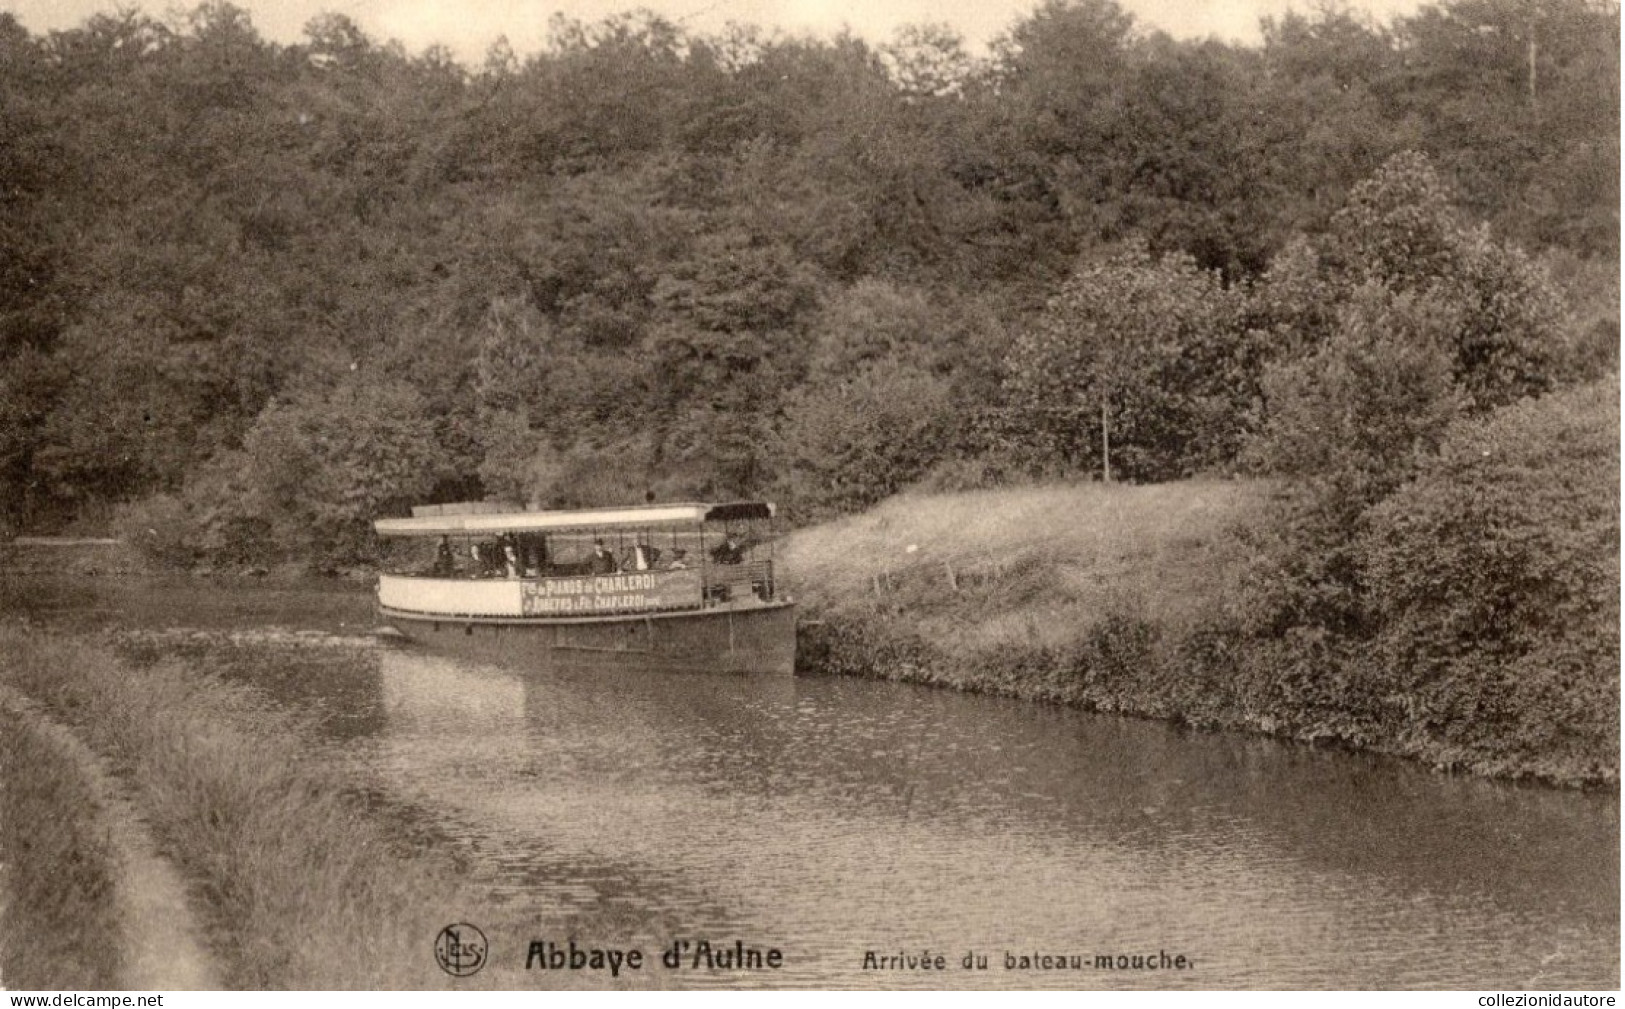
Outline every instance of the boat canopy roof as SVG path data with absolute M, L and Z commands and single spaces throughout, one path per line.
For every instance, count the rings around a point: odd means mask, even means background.
M 673 528 L 696 527 L 706 522 L 769 519 L 775 514 L 774 506 L 768 502 L 681 503 L 560 511 L 459 511 L 437 514 L 415 514 L 412 518 L 378 519 L 373 525 L 380 536 L 498 535 L 505 533 L 542 532 L 568 530 L 604 530 L 616 528 Z M 414 513 L 442 509 L 414 509 Z

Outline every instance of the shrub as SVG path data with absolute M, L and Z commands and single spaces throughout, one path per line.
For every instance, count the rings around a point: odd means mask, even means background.
M 1270 367 L 1262 382 L 1269 413 L 1258 436 L 1249 446 L 1248 458 L 1256 469 L 1305 481 L 1342 484 L 1355 510 L 1374 501 L 1403 480 L 1418 454 L 1431 450 L 1462 406 L 1452 378 L 1450 340 L 1460 316 L 1433 298 L 1394 293 L 1373 283 L 1361 288 L 1340 311 L 1336 327 L 1327 342 L 1305 356 Z
M 1245 607 L 1248 622 L 1261 634 L 1280 635 L 1293 628 L 1354 634 L 1366 625 L 1358 563 L 1351 542 L 1365 510 L 1403 482 L 1421 457 L 1435 446 L 1463 404 L 1452 378 L 1451 334 L 1456 315 L 1428 297 L 1395 293 L 1369 283 L 1339 312 L 1337 325 L 1327 341 L 1308 355 L 1272 366 L 1263 379 L 1269 416 L 1245 456 L 1256 469 L 1294 478 L 1269 530 L 1255 533 L 1257 555 Z
M 1415 731 L 1472 751 L 1524 751 L 1585 763 L 1610 757 L 1617 768 L 1619 640 L 1619 388 L 1617 379 L 1522 403 L 1453 429 L 1438 455 L 1424 463 L 1419 478 L 1373 509 L 1359 548 L 1379 629 L 1372 655 L 1370 687 L 1404 710 Z
M 214 565 L 237 567 L 266 565 L 299 551 L 303 544 L 279 543 L 274 534 L 273 517 L 264 506 L 263 499 L 254 491 L 256 474 L 249 460 L 241 452 L 225 452 L 218 455 L 188 479 L 183 495 L 194 537 L 194 549 Z
M 921 476 L 912 489 L 929 494 L 940 494 L 997 488 L 1019 483 L 1023 476 L 1011 466 L 1009 461 L 990 453 L 963 456 L 957 456 L 941 460 L 932 466 Z
M 1562 294 L 1543 268 L 1518 249 L 1492 239 L 1487 227 L 1469 228 L 1459 221 L 1447 188 L 1426 157 L 1408 151 L 1393 157 L 1372 177 L 1355 187 L 1346 206 L 1335 216 L 1325 244 L 1325 258 L 1334 285 L 1350 292 L 1375 283 L 1395 292 L 1426 294 L 1458 314 L 1452 340 L 1455 377 L 1475 410 L 1486 410 L 1550 390 L 1563 367 L 1559 351 L 1568 338 L 1569 321 Z

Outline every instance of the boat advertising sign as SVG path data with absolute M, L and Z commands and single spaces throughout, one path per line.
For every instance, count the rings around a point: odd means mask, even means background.
M 522 613 L 527 616 L 586 615 L 661 610 L 691 609 L 701 602 L 701 573 L 697 570 L 629 572 L 619 574 L 545 579 L 522 583 Z

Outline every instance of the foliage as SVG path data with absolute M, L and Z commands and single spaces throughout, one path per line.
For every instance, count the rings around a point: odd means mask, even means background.
M 1425 460 L 1416 479 L 1373 509 L 1357 545 L 1379 631 L 1364 663 L 1365 689 L 1401 713 L 1409 731 L 1464 750 L 1586 754 L 1617 743 L 1619 728 L 1619 386 L 1616 378 L 1518 405 L 1452 428 L 1438 454 Z
M 1255 315 L 1276 350 L 1262 382 L 1261 416 L 1243 458 L 1252 469 L 1293 479 L 1272 533 L 1263 537 L 1248 607 L 1257 630 L 1312 649 L 1342 647 L 1326 634 L 1360 640 L 1377 625 L 1355 543 L 1370 509 L 1413 477 L 1455 419 L 1547 390 L 1561 374 L 1581 372 L 1572 325 L 1560 294 L 1544 271 L 1517 249 L 1492 241 L 1486 229 L 1462 226 L 1440 176 L 1423 156 L 1403 153 L 1356 187 L 1318 249 L 1299 246 L 1267 274 L 1255 293 Z M 1297 664 L 1308 654 L 1287 648 Z
M 1369 280 L 1460 307 L 1455 377 L 1480 412 L 1608 370 L 1617 343 L 1601 310 L 1568 327 L 1535 262 L 1457 220 L 1483 220 L 1523 247 L 1605 265 L 1618 251 L 1618 13 L 1581 0 L 1554 0 L 1532 16 L 1523 0 L 1446 0 L 1381 25 L 1331 7 L 1266 23 L 1262 46 L 1176 41 L 1144 28 L 1114 0 L 1049 0 L 1013 22 L 985 59 L 942 26 L 909 26 L 878 48 L 852 36 L 786 37 L 743 26 L 710 37 L 649 13 L 556 23 L 543 52 L 495 47 L 483 67 L 460 67 L 440 48 L 413 55 L 339 15 L 318 16 L 292 46 L 261 39 L 243 8 L 212 3 L 159 20 L 131 9 L 36 37 L 0 13 L 0 483 L 6 522 L 46 531 L 155 494 L 181 500 L 198 549 L 219 562 L 302 527 L 254 489 L 250 433 L 356 364 L 352 384 L 412 388 L 437 450 L 434 482 L 409 486 L 437 500 L 526 492 L 567 496 L 577 475 L 603 476 L 595 493 L 762 493 L 786 477 L 771 447 L 816 396 L 884 359 L 945 382 L 964 423 L 942 444 L 914 446 L 924 468 L 978 455 L 1010 470 L 1059 473 L 1095 463 L 1097 438 L 1059 422 L 1073 402 L 1005 401 L 1011 334 L 1085 325 L 1043 314 L 1077 263 L 1112 263 L 1111 249 L 1144 245 L 1148 286 L 1172 277 L 1175 289 L 1127 315 L 1142 337 L 1111 346 L 1137 387 L 1116 405 L 1124 471 L 1142 480 L 1225 466 L 1256 424 L 1262 368 L 1327 340 L 1343 303 Z M 1182 298 L 1203 307 L 1159 344 L 1153 316 Z M 1126 267 L 1094 283 L 1130 298 L 1137 282 Z M 1400 161 L 1361 184 L 1391 156 L 1413 149 L 1430 159 Z M 358 472 L 324 479 L 370 485 Z
M 1616 773 L 1598 741 L 1617 737 L 1617 566 L 1618 532 L 1617 381 L 1529 399 L 1597 368 L 1596 356 L 1547 272 L 1523 253 L 1459 222 L 1438 175 L 1424 158 L 1404 155 L 1357 187 L 1316 256 L 1299 253 L 1265 278 L 1259 312 L 1288 352 L 1266 370 L 1263 423 L 1246 451 L 1251 465 L 1291 479 L 1269 526 L 1250 534 L 1256 556 L 1238 610 L 1262 678 L 1288 707 L 1317 704 L 1348 739 L 1375 739 L 1481 769 L 1556 767 L 1579 777 Z
M 1188 257 L 1153 258 L 1139 248 L 1102 262 L 1084 265 L 1051 303 L 1038 324 L 1017 338 L 1008 361 L 1007 403 L 1029 414 L 1032 432 L 1073 465 L 1094 470 L 1100 463 L 1099 423 L 1103 413 L 1110 428 L 1114 468 L 1130 480 L 1158 480 L 1186 476 L 1231 459 L 1238 447 L 1241 413 L 1255 395 L 1257 365 L 1248 333 L 1242 328 L 1242 299 L 1212 272 L 1202 270 Z
M 370 557 L 371 521 L 378 516 L 402 513 L 413 501 L 421 501 L 445 474 L 447 459 L 435 439 L 434 426 L 424 412 L 421 397 L 407 385 L 346 380 L 326 389 L 311 389 L 267 407 L 244 440 L 242 474 L 250 495 L 245 512 L 267 519 L 273 544 L 291 554 L 308 545 L 315 564 L 328 567 L 358 564 Z
M 1256 467 L 1319 487 L 1356 512 L 1404 481 L 1417 460 L 1435 447 L 1447 424 L 1461 411 L 1462 403 L 1454 382 L 1451 344 L 1460 326 L 1460 313 L 1428 296 L 1397 294 L 1374 282 L 1358 289 L 1339 311 L 1336 326 L 1326 341 L 1306 354 L 1272 364 L 1261 378 L 1267 417 L 1248 449 Z
M 1560 293 L 1546 274 L 1520 250 L 1494 241 L 1486 228 L 1469 229 L 1459 223 L 1442 179 L 1425 157 L 1409 152 L 1390 159 L 1372 178 L 1357 185 L 1346 207 L 1334 216 L 1326 253 L 1335 283 L 1350 288 L 1375 282 L 1395 291 L 1427 292 L 1461 312 L 1454 341 L 1456 377 L 1475 409 L 1487 409 L 1550 389 L 1558 366 L 1555 353 L 1565 340 L 1566 313 Z
M 889 357 L 863 367 L 847 378 L 804 387 L 786 406 L 782 438 L 787 500 L 800 520 L 861 509 L 899 491 L 920 476 L 942 453 L 943 444 L 952 444 L 956 415 L 948 381 L 905 362 Z
M 199 559 L 196 526 L 184 502 L 176 495 L 158 494 L 140 500 L 123 504 L 115 510 L 111 530 L 116 537 L 130 545 L 150 563 L 160 568 L 183 569 L 192 567 Z
M 1374 175 L 1355 186 L 1344 206 L 1333 216 L 1327 246 L 1336 271 L 1351 275 L 1356 283 L 1372 280 L 1402 290 L 1419 287 L 1448 273 L 1455 264 L 1455 244 L 1460 229 L 1447 185 L 1423 154 L 1406 151 L 1388 160 Z
M 1621 274 L 1616 264 L 1580 257 L 1562 249 L 1549 249 L 1541 256 L 1539 266 L 1561 289 L 1562 295 L 1571 312 L 1571 322 L 1566 328 L 1567 340 L 1553 352 L 1560 365 L 1555 377 L 1559 384 L 1575 384 L 1597 380 L 1618 372 L 1620 360 L 1620 336 Z
M 1349 558 L 1371 581 L 1368 610 L 1380 625 L 1349 629 L 1303 622 L 1273 630 L 1252 625 L 1251 599 L 1237 587 L 1253 576 L 1251 556 L 1280 529 L 1269 483 L 1194 481 L 1139 487 L 1090 484 L 899 496 L 861 514 L 795 532 L 783 548 L 800 603 L 814 619 L 803 624 L 801 642 L 809 669 L 922 683 L 1266 733 L 1317 744 L 1329 741 L 1412 757 L 1442 768 L 1604 787 L 1618 781 L 1618 537 L 1617 384 L 1609 381 L 1456 423 L 1418 477 L 1373 511 Z

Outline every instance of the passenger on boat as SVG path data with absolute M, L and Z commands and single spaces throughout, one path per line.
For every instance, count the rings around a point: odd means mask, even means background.
M 654 569 L 660 557 L 660 550 L 644 543 L 636 543 L 627 562 L 628 570 L 645 571 Z
M 516 547 L 511 543 L 506 543 L 503 548 L 505 573 L 507 578 L 513 579 L 520 577 L 520 567 Z
M 520 541 L 520 552 L 526 577 L 535 577 L 544 573 L 548 565 L 546 546 L 545 540 L 538 537 L 522 537 Z
M 500 577 L 506 568 L 504 554 L 498 542 L 471 543 L 470 551 L 473 562 L 472 576 L 481 578 Z
M 669 570 L 683 570 L 688 568 L 687 557 L 687 550 L 678 548 L 673 551 L 672 559 L 668 567 Z
M 746 548 L 735 533 L 729 532 L 724 542 L 710 552 L 713 562 L 719 564 L 736 565 L 743 561 Z
M 593 553 L 588 562 L 590 574 L 615 574 L 619 569 L 614 555 L 605 548 L 602 539 L 594 540 Z
M 435 577 L 449 577 L 455 573 L 455 561 L 452 548 L 449 541 L 449 537 L 442 536 L 437 547 L 436 554 L 431 571 Z

